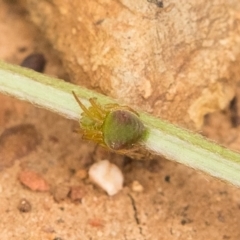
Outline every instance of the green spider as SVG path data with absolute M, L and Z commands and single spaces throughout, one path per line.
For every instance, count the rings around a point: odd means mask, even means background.
M 141 140 L 145 136 L 146 132 L 146 128 L 139 118 L 138 113 L 134 111 L 134 110 L 127 106 L 121 106 L 117 104 L 109 104 L 101 105 L 97 103 L 96 98 L 90 98 L 89 101 L 91 105 L 88 109 L 79 99 L 73 91 L 73 95 L 79 105 L 83 111 L 81 115 L 80 122 L 80 126 L 81 128 L 79 132 L 82 133 L 82 138 L 85 139 L 94 141 L 105 147 L 117 152 L 124 153 L 135 147 Z

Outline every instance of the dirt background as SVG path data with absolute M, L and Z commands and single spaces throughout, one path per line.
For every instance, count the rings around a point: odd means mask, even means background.
M 1 214 L 0 225 L 0 239 L 43 239 L 56 240 L 79 239 L 157 240 L 216 239 L 240 239 L 239 221 L 240 217 L 240 189 L 189 168 L 164 159 L 158 159 L 151 161 L 136 161 L 106 152 L 93 144 L 81 141 L 80 136 L 74 133 L 78 124 L 54 114 L 4 95 L 0 95 L 0 210 Z M 0 1 L 0 58 L 11 63 L 20 64 L 25 57 L 32 53 L 37 52 L 43 53 L 47 61 L 44 73 L 67 80 L 71 79 L 64 70 L 57 53 L 34 26 L 26 20 L 27 12 L 12 1 Z M 240 132 L 238 110 L 240 95 L 240 91 L 236 90 L 236 100 L 228 108 L 221 112 L 217 112 L 206 117 L 202 133 L 208 137 L 232 149 L 240 151 Z M 111 197 L 90 182 L 84 175 L 91 164 L 102 159 L 108 159 L 116 164 L 122 169 L 125 178 L 124 189 L 116 195 Z M 26 178 L 29 184 L 29 172 L 30 179 L 41 192 L 28 188 L 22 184 Z M 143 187 L 143 192 L 136 192 L 132 187 L 133 181 L 138 181 Z

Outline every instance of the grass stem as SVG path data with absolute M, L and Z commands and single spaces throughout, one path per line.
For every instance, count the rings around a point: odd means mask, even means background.
M 143 141 L 143 147 L 152 151 L 169 159 L 186 165 L 197 170 L 200 170 L 214 176 L 229 182 L 240 187 L 240 154 L 216 144 L 206 139 L 200 135 L 181 128 L 143 112 L 139 112 L 140 118 L 148 129 L 149 133 Z M 73 96 L 72 91 L 74 91 L 84 105 L 89 106 L 88 98 L 97 98 L 99 104 L 116 103 L 116 101 L 103 95 L 79 86 L 51 77 L 21 67 L 8 64 L 4 62 L 0 62 L 0 92 L 10 95 L 38 106 L 60 114 L 70 119 L 79 120 L 81 111 L 76 101 Z

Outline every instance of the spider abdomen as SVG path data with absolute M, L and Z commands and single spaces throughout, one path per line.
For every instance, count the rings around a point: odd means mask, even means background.
M 117 150 L 126 149 L 130 148 L 142 138 L 146 130 L 145 127 L 136 114 L 126 110 L 117 110 L 109 112 L 104 121 L 103 126 L 103 140 L 106 145 L 110 148 L 114 150 Z

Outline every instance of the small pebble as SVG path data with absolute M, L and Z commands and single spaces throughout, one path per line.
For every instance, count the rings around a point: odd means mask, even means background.
M 89 170 L 89 176 L 92 181 L 106 191 L 108 195 L 112 196 L 119 192 L 123 187 L 123 182 L 124 180 L 123 175 L 120 169 L 115 165 L 111 163 L 107 160 L 103 160 L 92 165 Z
M 30 189 L 34 191 L 47 191 L 50 189 L 49 185 L 41 175 L 31 170 L 23 170 L 19 175 L 19 179 L 21 183 Z
M 93 227 L 100 228 L 104 226 L 104 221 L 102 219 L 98 218 L 92 218 L 94 219 L 90 219 L 88 222 L 88 224 L 92 226 Z
M 21 64 L 22 67 L 24 67 L 34 70 L 38 72 L 43 72 L 46 62 L 46 61 L 43 54 L 35 53 L 36 54 L 31 54 L 25 58 Z
M 81 179 L 83 179 L 87 178 L 88 174 L 86 169 L 79 169 L 76 173 L 75 175 L 77 175 L 75 176 Z
M 144 189 L 142 185 L 137 181 L 135 181 L 137 180 L 133 181 L 131 187 L 132 191 L 137 192 L 142 192 Z
M 237 127 L 240 125 L 239 107 L 239 103 L 240 103 L 239 99 L 236 97 L 234 97 L 232 101 L 231 100 L 229 108 L 230 110 L 230 119 L 231 117 L 232 126 L 236 128 Z
M 70 191 L 70 187 L 64 184 L 60 184 L 54 188 L 53 193 L 53 197 L 56 202 L 58 202 L 62 201 L 67 198 L 68 195 Z
M 165 181 L 169 183 L 170 183 L 170 176 L 168 175 L 165 176 Z
M 81 201 L 85 194 L 85 190 L 84 192 L 83 187 L 79 186 L 72 186 L 70 192 L 70 199 L 75 202 L 81 202 Z
M 20 200 L 18 206 L 18 210 L 21 212 L 25 212 L 23 213 L 27 212 L 30 212 L 31 210 L 31 205 L 29 201 L 23 198 L 23 199 Z

